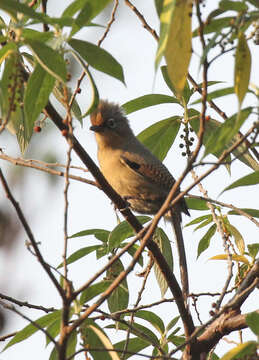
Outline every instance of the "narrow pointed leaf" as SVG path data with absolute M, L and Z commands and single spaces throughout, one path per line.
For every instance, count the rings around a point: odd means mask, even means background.
M 70 238 L 74 238 L 86 236 L 90 235 L 94 235 L 97 239 L 103 241 L 101 242 L 107 241 L 108 237 L 110 233 L 108 230 L 100 229 L 87 229 L 89 230 L 84 230 L 74 234 L 69 237 Z
M 249 327 L 254 333 L 255 335 L 259 336 L 259 314 L 256 312 L 252 312 L 246 316 L 246 322 Z
M 111 282 L 112 281 L 104 280 L 100 282 L 92 285 L 86 289 L 81 293 L 80 300 L 80 304 L 82 305 L 88 302 L 95 297 L 100 294 L 104 292 L 110 286 Z
M 237 346 L 233 349 L 227 352 L 220 360 L 236 360 L 241 359 L 245 356 L 251 354 L 256 350 L 257 344 L 255 341 L 248 341 Z
M 67 265 L 71 264 L 80 259 L 84 257 L 92 252 L 96 251 L 102 246 L 100 245 L 92 245 L 94 246 L 90 246 L 82 248 L 78 250 L 68 257 L 66 263 Z M 63 267 L 64 263 L 63 262 L 58 265 L 57 269 Z
M 90 65 L 96 69 L 105 73 L 123 82 L 124 83 L 123 69 L 121 66 L 113 56 L 103 49 L 89 42 L 81 40 L 76 39 L 72 39 L 68 41 L 68 42 L 71 47 L 80 54 L 81 57 Z
M 80 10 L 79 13 L 74 21 L 70 35 L 71 36 L 73 36 L 77 31 L 81 30 L 83 26 L 88 25 L 92 19 L 96 17 L 108 4 L 111 0 L 100 0 L 96 1 L 90 0 L 84 0 L 83 2 L 80 0 L 79 1 L 75 1 L 64 11 L 63 16 L 69 16 L 66 14 L 71 13 L 69 14 L 74 13 L 74 11 L 78 3 L 83 4 L 78 10 Z
M 172 16 L 168 33 L 168 38 L 165 50 L 165 56 L 167 64 L 167 69 L 168 73 L 173 85 L 177 92 L 178 96 L 181 96 L 185 85 L 192 51 L 191 49 L 192 45 L 191 17 L 192 9 L 192 0 L 183 0 L 179 2 L 175 1 L 175 5 L 172 14 Z
M 105 333 L 93 320 L 87 319 L 83 324 L 81 328 L 81 334 L 84 345 L 87 349 L 91 355 L 95 360 L 120 360 L 119 355 L 114 351 L 108 351 L 105 349 L 113 349 L 113 346 L 107 335 Z M 104 349 L 104 351 L 97 351 L 91 350 L 91 348 Z
M 111 233 L 110 233 L 108 241 L 109 245 L 109 251 L 113 250 L 114 248 L 119 247 L 120 243 L 126 239 L 134 235 L 134 232 L 132 228 L 127 221 L 123 221 L 115 227 Z M 152 219 L 151 218 L 147 216 L 137 216 L 138 221 L 142 224 L 143 224 L 147 222 Z
M 251 66 L 251 56 L 249 48 L 245 37 L 242 31 L 239 36 L 235 59 L 235 73 L 234 77 L 235 85 L 235 92 L 238 98 L 240 108 L 245 96 L 247 92 L 250 78 Z
M 87 66 L 77 53 L 72 50 L 71 51 L 71 52 L 83 68 L 89 80 L 91 87 L 92 92 L 91 96 L 91 100 L 90 104 L 88 108 L 82 116 L 81 114 L 81 118 L 83 118 L 90 114 L 97 106 L 99 102 L 99 95 L 98 90 L 95 83 L 93 78 Z
M 4 350 L 11 346 L 20 342 L 28 338 L 36 332 L 40 330 L 33 325 L 34 324 L 29 324 L 15 335 L 9 343 L 5 346 Z M 34 321 L 41 327 L 44 328 L 60 318 L 61 314 L 61 311 L 55 311 L 55 312 L 45 315 Z
M 238 262 L 242 262 L 246 264 L 249 264 L 249 262 L 247 258 L 245 256 L 241 255 L 237 255 L 233 254 L 232 256 L 232 260 Z M 224 254 L 220 254 L 215 256 L 214 256 L 209 259 L 211 260 L 228 260 L 228 255 Z
M 244 255 L 245 247 L 245 243 L 243 238 L 241 234 L 237 228 L 232 225 L 228 223 L 225 223 L 225 225 L 227 228 L 227 229 L 231 234 L 234 238 L 235 239 L 235 243 L 239 251 L 240 255 Z
M 110 296 L 109 295 L 108 302 L 108 307 L 111 313 L 119 311 L 127 308 L 128 306 L 129 298 L 129 294 L 127 281 L 126 277 L 120 284 L 120 285 L 115 288 Z M 120 273 L 124 271 L 124 267 L 119 258 L 115 263 L 114 262 L 108 270 L 107 269 L 106 277 L 108 280 L 113 281 Z
M 151 324 L 159 331 L 162 336 L 163 332 L 164 334 L 165 328 L 164 324 L 162 320 L 158 315 L 153 312 L 145 310 L 140 310 L 135 313 L 135 317 L 137 317 L 143 319 L 147 321 Z
M 129 353 L 126 352 L 124 356 L 126 360 L 127 359 L 131 357 L 132 357 L 132 353 L 136 354 L 147 347 L 150 346 L 150 343 L 140 338 L 136 337 L 134 338 L 130 338 L 128 342 L 127 343 L 127 350 Z M 114 344 L 114 348 L 123 351 L 125 347 L 126 340 L 124 340 Z
M 24 108 L 26 119 L 27 126 L 28 132 L 32 134 L 34 124 L 43 109 L 46 105 L 55 83 L 55 78 L 47 72 L 38 64 L 36 64 L 35 68 L 32 74 L 30 75 L 25 92 L 24 103 Z
M 162 120 L 154 124 L 147 128 L 138 135 L 138 139 L 159 159 L 163 161 L 174 142 L 179 130 L 181 121 L 179 116 L 175 116 Z
M 154 240 L 157 244 L 161 252 L 168 264 L 170 269 L 173 271 L 173 258 L 171 245 L 169 240 L 167 236 L 164 231 L 160 228 L 158 228 L 153 236 L 153 242 Z M 157 281 L 161 292 L 161 295 L 163 298 L 168 288 L 168 285 L 163 274 L 155 262 L 154 266 L 154 270 Z
M 25 43 L 30 47 L 33 53 L 37 60 L 43 68 L 60 81 L 66 83 L 66 74 L 67 74 L 65 61 L 61 55 L 56 51 L 42 42 L 37 40 L 26 39 Z
M 236 188 L 238 187 L 255 185 L 259 183 L 259 171 L 256 171 L 252 173 L 241 178 L 230 185 L 224 189 L 221 193 L 221 194 L 226 191 L 232 189 Z
M 167 103 L 179 103 L 179 101 L 175 98 L 171 96 L 162 94 L 149 94 L 134 99 L 122 105 L 123 108 L 126 114 L 129 114 L 136 111 L 152 106 Z
M 202 238 L 200 241 L 198 246 L 197 257 L 198 258 L 201 254 L 203 252 L 209 247 L 211 238 L 212 238 L 216 231 L 216 224 L 213 224 Z

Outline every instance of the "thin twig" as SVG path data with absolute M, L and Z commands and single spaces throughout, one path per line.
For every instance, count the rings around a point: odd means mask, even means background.
M 50 164 L 52 163 L 45 163 L 45 166 L 40 166 L 36 164 L 42 162 L 38 160 L 28 160 L 20 158 L 13 158 L 9 156 L 4 154 L 0 154 L 0 159 L 6 160 L 7 161 L 17 166 L 18 165 L 20 166 L 32 168 L 49 174 L 58 176 L 63 177 L 65 176 L 65 172 L 48 168 L 51 167 L 65 167 L 65 165 L 56 163 Z M 85 178 L 69 174 L 69 178 L 78 181 L 91 185 L 98 187 L 100 186 L 94 181 L 86 179 Z M 81 170 L 83 170 L 83 168 L 75 167 L 71 166 L 71 168 L 77 168 Z M 83 171 L 87 171 L 89 170 L 85 170 Z
M 2 307 L 15 313 L 29 322 L 39 330 L 43 332 L 55 345 L 56 346 L 58 345 L 54 338 L 50 335 L 48 331 L 43 328 L 36 322 L 31 319 L 19 311 L 12 305 L 6 303 L 1 300 L 0 299 L 0 304 Z
M 135 304 L 133 308 L 133 310 L 138 307 L 139 304 L 141 300 L 143 292 L 144 292 L 146 283 L 149 275 L 152 268 L 153 262 L 152 258 L 150 257 L 149 263 L 145 271 L 145 273 L 142 285 L 140 290 L 139 290 L 137 299 Z M 121 359 L 122 358 L 123 360 L 125 359 L 128 348 L 129 341 L 130 337 L 130 328 L 128 328 L 127 332 L 123 351 Z M 133 324 L 134 320 L 135 311 L 132 311 L 131 313 L 130 322 L 129 322 L 131 326 Z
M 251 221 L 258 227 L 259 227 L 259 222 L 253 217 L 245 211 L 242 209 L 240 209 L 231 204 L 229 204 L 213 199 L 205 197 L 193 195 L 189 194 L 188 196 L 191 198 L 202 200 L 204 200 L 207 202 L 212 203 L 225 207 L 229 208 L 242 215 L 246 217 Z
M 9 296 L 5 295 L 1 293 L 0 294 L 0 298 L 6 300 L 22 307 L 26 307 L 34 309 L 43 311 L 47 313 L 56 311 L 58 309 L 52 308 L 54 307 L 48 308 L 28 303 L 27 301 L 20 301 L 16 299 Z
M 31 243 L 36 255 L 38 260 L 49 277 L 59 293 L 62 298 L 65 296 L 62 288 L 53 274 L 49 267 L 44 260 L 42 255 L 38 247 L 37 243 L 27 222 L 18 202 L 15 200 L 11 192 L 3 174 L 1 168 L 0 169 L 0 180 L 1 182 L 7 197 L 9 199 L 13 206 L 17 214 L 20 221 L 23 226 L 26 233 Z

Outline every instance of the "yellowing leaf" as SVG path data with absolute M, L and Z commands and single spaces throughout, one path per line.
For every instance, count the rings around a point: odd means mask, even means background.
M 246 355 L 248 355 L 254 352 L 256 348 L 256 342 L 254 341 L 250 341 L 240 344 L 231 350 L 226 353 L 220 360 L 225 360 L 240 359 L 244 357 Z
M 242 262 L 246 264 L 249 264 L 249 262 L 247 258 L 245 256 L 241 255 L 237 255 L 233 254 L 232 256 L 232 260 L 239 262 Z M 215 256 L 214 256 L 209 259 L 211 260 L 228 260 L 228 255 L 224 254 L 220 254 Z
M 168 36 L 165 51 L 165 56 L 167 64 L 167 68 L 169 76 L 176 91 L 178 96 L 181 96 L 183 90 L 185 85 L 188 72 L 188 68 L 191 57 L 191 43 L 192 39 L 191 24 L 192 0 L 176 0 L 171 19 L 170 26 L 168 30 Z
M 240 107 L 248 89 L 251 67 L 251 56 L 249 48 L 245 37 L 242 31 L 239 36 L 238 44 L 237 46 L 235 60 L 235 66 L 234 83 L 235 81 L 234 89 L 236 94 L 238 98 L 239 104 Z

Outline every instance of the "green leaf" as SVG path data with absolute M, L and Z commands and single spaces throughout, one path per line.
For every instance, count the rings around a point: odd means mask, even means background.
M 201 253 L 203 252 L 209 247 L 211 238 L 212 238 L 215 233 L 217 228 L 216 225 L 217 224 L 213 224 L 202 238 L 199 243 L 198 247 L 197 256 L 197 260 Z
M 258 344 L 254 341 L 248 341 L 237 346 L 231 350 L 226 353 L 220 360 L 232 360 L 236 359 L 237 360 L 241 360 L 244 356 L 252 354 L 256 349 L 257 345 Z
M 243 238 L 241 234 L 238 230 L 237 228 L 232 225 L 228 223 L 225 223 L 225 225 L 227 229 L 231 234 L 234 238 L 235 239 L 235 243 L 239 251 L 240 255 L 243 255 L 245 251 L 245 243 Z
M 208 24 L 207 23 L 203 30 L 204 34 L 207 34 L 212 32 L 216 32 L 229 27 L 235 22 L 235 18 L 233 17 L 223 17 L 221 18 L 210 20 Z M 193 37 L 195 37 L 199 35 L 199 28 L 198 28 L 193 31 Z
M 65 94 L 64 87 L 60 82 L 56 82 L 54 87 L 53 90 L 53 94 L 60 103 L 67 109 L 67 102 L 70 102 L 72 95 L 71 89 L 68 87 L 66 87 L 66 96 Z M 80 108 L 75 98 L 74 99 L 71 108 L 71 112 L 75 118 L 76 117 L 80 122 L 82 126 L 82 116 Z M 65 100 L 67 97 L 67 101 Z
M 8 343 L 5 347 L 4 350 L 5 350 L 11 346 L 20 342 L 28 338 L 34 334 L 36 332 L 40 330 L 33 325 L 34 324 L 29 324 L 15 335 Z M 43 316 L 36 320 L 35 321 L 40 327 L 44 328 L 52 323 L 61 317 L 61 312 L 59 309 L 58 311 L 54 311 L 54 312 Z
M 252 173 L 241 178 L 230 185 L 223 190 L 220 194 L 228 190 L 233 189 L 238 187 L 255 185 L 259 183 L 259 171 L 256 171 Z
M 95 83 L 93 78 L 87 66 L 77 53 L 72 50 L 71 51 L 71 52 L 76 59 L 80 64 L 83 67 L 84 71 L 88 78 L 91 86 L 92 94 L 91 93 L 92 96 L 90 104 L 88 108 L 82 116 L 81 114 L 81 118 L 83 118 L 90 114 L 97 106 L 99 102 L 99 95 L 98 90 Z
M 66 66 L 65 62 L 63 58 L 59 53 L 48 46 L 42 42 L 37 40 L 27 39 L 26 38 L 25 42 L 31 49 L 35 57 L 42 67 L 54 77 L 60 81 L 66 83 L 66 74 L 67 76 Z
M 68 341 L 66 351 L 66 357 L 68 358 L 75 353 L 76 349 L 77 341 L 77 332 L 75 329 L 70 335 L 68 339 Z M 74 360 L 74 358 L 71 359 Z
M 24 110 L 22 104 L 24 92 L 24 81 L 21 80 L 20 72 L 19 70 L 21 58 L 18 52 L 11 52 L 5 60 L 5 64 L 2 77 L 0 84 L 0 101 L 1 115 L 2 121 L 7 121 L 6 127 L 12 134 L 16 135 L 20 148 L 21 152 L 24 153 L 29 143 L 31 137 L 31 133 L 29 133 L 25 119 Z M 12 88 L 12 96 L 9 95 L 10 88 Z
M 179 103 L 179 101 L 175 98 L 171 96 L 162 94 L 149 94 L 134 99 L 122 105 L 123 108 L 126 114 L 129 114 L 136 111 L 152 106 L 167 103 Z
M 246 316 L 246 322 L 249 327 L 254 333 L 255 335 L 259 336 L 259 314 L 257 312 L 253 312 L 247 315 Z
M 175 96 L 176 95 L 176 91 L 169 76 L 167 69 L 167 65 L 166 67 L 165 65 L 160 67 L 164 80 L 166 83 L 168 87 L 172 92 Z M 180 104 L 180 101 L 179 100 L 175 98 L 178 103 Z
M 90 65 L 96 69 L 105 73 L 123 82 L 124 83 L 123 69 L 121 66 L 113 56 L 103 49 L 89 42 L 84 41 L 76 39 L 72 39 L 68 41 L 68 42 L 71 47 L 80 54 L 85 61 Z
M 0 8 L 8 13 L 12 16 L 15 17 L 16 21 L 18 18 L 18 14 L 16 13 L 21 13 L 30 17 L 30 18 L 39 20 L 40 22 L 43 21 L 44 17 L 45 16 L 41 14 L 36 12 L 30 7 L 29 6 L 22 3 L 20 3 L 14 0 L 1 0 L 0 7 Z
M 206 226 L 212 222 L 213 220 L 212 214 L 211 216 L 210 214 L 207 219 L 207 220 L 204 221 L 194 229 L 194 231 L 198 231 L 197 230 L 202 228 Z
M 210 215 L 204 215 L 196 218 L 185 225 L 185 227 L 191 226 L 192 225 L 197 224 L 204 221 L 205 220 L 209 220 L 207 219 L 211 220 L 212 219 L 212 215 L 208 214 Z
M 46 32 L 40 32 L 32 29 L 24 28 L 22 34 L 23 38 L 28 39 L 41 41 L 39 42 L 46 42 L 50 40 L 54 37 L 54 33 L 50 31 Z
M 145 310 L 140 310 L 135 313 L 135 317 L 143 319 L 147 321 L 152 325 L 153 325 L 158 332 L 162 335 L 164 333 L 165 329 L 165 328 L 164 324 L 162 320 L 158 315 L 153 312 Z
M 243 143 L 236 149 L 233 152 L 236 158 L 251 168 L 255 170 L 259 170 L 259 166 L 256 161 L 251 155 L 249 151 L 247 151 L 247 147 L 245 143 Z M 206 128 L 203 140 L 205 140 L 202 142 L 206 145 L 210 136 L 216 132 L 222 125 L 222 123 L 216 120 L 211 118 L 210 120 L 206 122 Z M 190 123 L 196 134 L 198 134 L 200 121 L 199 118 L 199 111 L 192 109 L 188 109 L 188 115 L 190 119 L 191 117 Z M 225 144 L 225 149 L 226 149 L 235 143 L 239 139 L 239 135 L 237 133 L 230 141 L 228 144 Z M 212 153 L 217 157 L 218 157 L 218 153 Z
M 50 335 L 55 339 L 58 335 L 60 331 L 61 317 L 57 320 L 56 320 L 52 323 L 46 328 L 47 333 Z M 46 346 L 51 342 L 50 338 L 46 335 Z
M 67 258 L 66 264 L 68 265 L 78 260 L 91 253 L 92 252 L 96 251 L 102 246 L 100 245 L 92 245 L 94 246 L 90 246 L 82 248 L 76 251 L 71 255 Z M 58 265 L 57 269 L 63 267 L 64 263 L 62 262 Z
M 210 153 L 212 153 L 218 156 L 226 146 L 226 144 L 229 144 L 251 112 L 253 108 L 247 108 L 242 110 L 237 114 L 235 114 L 229 118 L 213 133 L 209 136 L 208 140 L 205 144 L 206 149 L 204 157 L 205 156 Z
M 259 251 L 259 243 L 253 243 L 255 244 L 251 244 L 247 245 L 249 253 L 249 255 L 253 257 L 253 258 L 257 258 L 256 257 Z
M 111 232 L 109 236 L 108 243 L 108 248 L 111 252 L 114 248 L 118 248 L 121 242 L 130 237 L 134 235 L 134 232 L 132 228 L 127 221 L 122 221 L 124 222 L 119 223 Z M 138 221 L 142 224 L 143 224 L 151 220 L 151 218 L 147 216 L 137 216 Z
M 221 97 L 228 95 L 234 94 L 234 87 L 228 87 L 226 88 L 220 89 L 213 91 L 209 93 L 208 92 L 207 99 L 208 101 Z M 191 105 L 197 104 L 201 102 L 201 96 L 199 99 L 191 103 Z
M 137 136 L 140 142 L 142 142 L 159 160 L 163 161 L 172 145 L 178 133 L 180 127 L 181 121 L 179 116 L 174 116 L 169 118 L 162 120 L 154 124 L 147 128 L 143 131 Z
M 171 320 L 166 327 L 166 333 L 168 333 L 176 324 L 180 318 L 180 316 L 177 316 Z
M 79 2 L 81 6 L 79 9 L 80 11 L 75 20 L 71 31 L 70 36 L 72 36 L 77 32 L 83 28 L 83 26 L 88 25 L 92 19 L 96 17 L 108 4 L 111 0 L 97 0 L 99 1 L 87 0 L 83 1 L 79 0 L 74 2 L 64 11 L 63 15 L 68 16 L 65 14 L 69 13 L 73 13 L 75 8 L 76 8 Z
M 247 6 L 244 2 L 238 1 L 225 0 L 221 0 L 219 4 L 219 7 L 223 10 L 228 11 L 226 10 L 239 11 L 237 12 L 247 11 L 248 7 Z
M 145 341 L 149 341 L 149 345 L 150 345 L 150 341 L 151 342 L 156 345 L 159 345 L 159 341 L 156 335 L 149 329 L 151 328 L 146 327 L 135 322 L 134 321 L 134 326 L 131 330 L 131 333 L 137 336 Z M 110 328 L 115 328 L 116 326 L 116 330 L 121 330 L 128 331 L 128 325 L 121 323 L 119 323 L 115 325 L 109 325 L 105 327 Z M 129 322 L 128 322 L 129 324 L 131 323 Z
M 102 229 L 87 229 L 89 230 L 84 230 L 74 234 L 69 237 L 70 238 L 75 238 L 84 236 L 93 235 L 99 240 L 103 242 L 106 242 L 110 233 L 109 231 Z
M 35 68 L 32 74 L 30 75 L 25 92 L 24 101 L 24 108 L 26 119 L 27 129 L 30 135 L 32 134 L 34 125 L 41 112 L 48 102 L 51 93 L 54 86 L 55 81 L 54 77 L 47 72 L 38 64 L 36 64 Z
M 149 342 L 137 337 L 133 338 L 130 338 L 128 342 L 127 343 L 127 350 L 129 353 L 124 355 L 124 358 L 127 359 L 133 356 L 132 355 L 131 353 L 135 353 L 136 354 L 147 347 L 151 345 L 150 344 Z M 114 344 L 114 348 L 123 351 L 125 347 L 126 340 L 124 340 Z
M 185 200 L 187 204 L 187 207 L 192 210 L 198 210 L 200 211 L 205 210 L 209 210 L 209 209 L 205 200 L 196 199 L 187 197 L 185 197 Z
M 129 298 L 129 294 L 127 281 L 126 277 L 120 284 L 120 285 L 115 288 L 110 296 L 109 295 L 108 302 L 108 307 L 111 313 L 125 309 L 128 307 Z M 115 279 L 120 273 L 124 271 L 124 267 L 119 258 L 107 271 L 107 279 L 111 280 L 111 281 Z
M 251 216 L 257 218 L 259 218 L 259 210 L 255 209 L 245 208 L 241 208 L 239 209 L 245 212 Z M 239 215 L 240 217 L 240 213 L 239 213 L 234 210 L 232 210 L 228 212 L 228 214 L 233 215 Z
M 160 17 L 163 7 L 163 0 L 155 0 L 155 5 L 158 16 L 159 17 Z
M 235 56 L 235 73 L 234 77 L 235 83 L 235 92 L 238 98 L 239 103 L 239 107 L 240 107 L 247 92 L 249 84 L 251 68 L 251 56 L 250 52 L 244 33 L 240 32 L 238 39 L 238 43 Z
M 11 53 L 16 52 L 17 48 L 17 45 L 13 42 L 9 42 L 0 49 L 0 66 L 1 64 Z
M 102 293 L 107 290 L 107 288 L 111 285 L 111 281 L 105 280 L 104 280 L 100 282 L 92 285 L 86 289 L 81 293 L 80 300 L 80 304 L 82 305 L 88 302 L 96 296 Z
M 165 232 L 161 228 L 157 228 L 156 231 L 153 236 L 153 241 L 156 242 L 169 267 L 173 272 L 173 259 L 172 250 L 171 246 L 170 241 Z M 168 285 L 166 280 L 165 279 L 163 274 L 155 262 L 154 266 L 154 270 L 157 281 L 161 292 L 161 295 L 163 298 L 168 288 Z
M 120 360 L 119 355 L 114 351 L 109 352 L 105 349 L 113 349 L 113 345 L 103 330 L 91 319 L 87 319 L 81 327 L 80 331 L 82 336 L 83 344 L 87 349 L 88 352 L 90 353 L 94 360 Z M 91 349 L 103 349 L 103 351 L 95 351 Z

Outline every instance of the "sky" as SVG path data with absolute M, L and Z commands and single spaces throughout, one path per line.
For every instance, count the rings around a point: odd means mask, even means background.
M 124 3 L 120 2 L 115 22 L 103 44 L 103 48 L 110 52 L 123 66 L 125 73 L 126 86 L 114 79 L 97 71 L 92 70 L 101 98 L 122 104 L 136 97 L 153 93 L 170 94 L 159 72 L 155 75 L 154 62 L 157 45 L 151 34 L 144 29 L 135 15 Z M 64 179 L 57 179 L 57 185 L 50 188 L 47 176 L 34 170 L 26 170 L 26 186 L 19 191 L 19 177 L 13 180 L 17 187 L 14 191 L 14 195 L 24 209 L 37 240 L 41 242 L 41 250 L 51 264 L 56 265 L 62 261 L 63 241 Z M 0 254 L 1 273 L 6 293 L 21 300 L 46 306 L 60 307 L 60 301 L 53 286 L 49 285 L 48 279 L 37 262 L 25 247 L 26 235 L 21 230 L 19 244 L 9 257 Z M 116 226 L 116 218 L 112 205 L 102 192 L 90 186 L 72 181 L 69 190 L 69 235 L 88 228 L 100 228 L 111 230 Z M 213 238 L 212 247 L 196 261 L 198 241 L 205 231 L 193 232 L 193 228 L 185 228 L 184 235 L 190 270 L 190 286 L 192 292 L 220 291 L 225 283 L 227 264 L 209 260 L 211 256 L 222 252 L 222 241 L 218 235 Z M 26 155 L 27 158 L 43 157 L 46 153 L 56 152 L 60 162 L 65 163 L 67 147 L 65 141 L 49 122 L 42 132 L 33 136 L 31 148 Z M 183 115 L 179 105 L 171 104 L 152 107 L 130 114 L 129 119 L 135 135 L 156 121 L 174 115 Z M 23 357 L 36 356 L 38 360 L 48 359 L 50 348 L 45 348 L 45 337 L 38 333 L 28 340 L 0 354 L 0 360 L 11 360 L 18 355 Z M 223 167 L 203 182 L 210 198 L 217 198 L 222 190 L 235 180 L 252 171 L 248 168 L 236 161 L 232 167 L 231 178 Z M 233 203 L 236 207 L 249 207 L 258 208 L 258 200 L 255 196 L 255 187 L 228 191 L 218 198 L 222 202 Z M 86 260 L 80 261 L 70 267 L 69 274 L 75 281 L 75 286 L 79 286 L 96 271 L 96 266 L 100 267 L 105 263 L 105 259 L 98 260 L 98 266 L 93 255 Z M 218 80 L 225 81 L 227 86 L 233 85 L 233 55 L 229 54 L 213 64 L 209 71 L 209 80 Z M 89 118 L 85 118 L 82 128 L 79 123 L 75 123 L 75 134 L 92 158 L 97 162 L 94 134 L 89 129 Z M 165 164 L 176 178 L 180 175 L 186 165 L 186 159 L 182 157 L 178 138 L 165 160 Z M 149 24 L 158 31 L 159 26 L 153 0 L 133 2 Z M 245 219 L 238 217 L 232 221 L 238 228 L 248 243 L 255 243 L 258 237 L 255 232 L 255 225 Z M 147 287 L 141 303 L 146 304 L 160 299 L 159 289 L 152 275 L 148 281 Z M 201 79 L 199 68 L 200 47 L 196 41 L 193 45 L 194 52 L 191 63 L 190 72 L 198 83 Z M 96 43 L 105 29 L 94 27 L 80 31 L 76 37 Z M 215 102 L 230 116 L 237 111 L 237 99 L 232 95 Z M 6 136 L 3 141 L 6 153 L 12 156 L 21 156 L 14 137 Z M 94 238 L 80 238 L 69 242 L 69 254 L 81 247 L 94 244 Z M 130 277 L 129 284 L 137 290 L 129 302 L 134 303 L 142 282 L 134 273 L 141 271 L 141 267 L 136 267 Z M 85 83 L 77 99 L 82 109 L 86 108 L 90 100 L 89 85 Z M 199 306 L 202 320 L 206 321 L 213 299 L 203 298 Z M 5 333 L 21 328 L 26 325 L 25 321 L 15 315 L 11 315 L 9 329 L 5 329 Z M 168 318 L 168 311 L 172 312 L 172 317 L 176 316 L 174 305 L 165 305 L 154 310 L 167 322 Z M 105 25 L 109 19 L 112 6 L 109 6 L 105 12 L 96 18 L 95 22 Z M 55 1 L 48 1 L 49 12 L 56 16 L 62 12 L 61 6 L 57 7 Z M 233 345 L 223 341 L 216 351 L 220 355 Z M 38 312 L 20 308 L 22 312 L 35 319 L 40 316 Z M 253 66 L 251 78 L 254 83 L 258 79 L 258 67 Z M 216 120 L 221 120 L 210 107 L 207 113 Z M 249 300 L 244 310 L 249 311 L 254 310 L 254 304 Z M 258 49 L 251 44 L 253 63 Z M 75 79 L 81 74 L 81 70 L 73 67 Z M 250 104 L 254 99 L 248 95 L 243 106 Z M 187 177 L 183 184 L 182 189 L 192 182 L 191 178 Z M 212 7 L 211 2 L 206 2 L 205 12 L 209 12 Z M 171 236 L 171 228 L 161 223 L 166 232 Z M 80 161 L 73 155 L 73 163 L 81 166 Z M 8 202 L 1 199 L 1 204 L 11 207 Z M 177 276 L 177 257 L 173 248 Z M 71 2 L 62 0 L 62 8 Z M 193 211 L 192 216 L 204 215 Z M 189 219 L 185 217 L 182 224 L 188 223 Z M 236 333 L 232 339 L 238 340 Z M 165 297 L 171 297 L 168 291 Z M 116 341 L 120 334 L 115 334 Z M 8 172 L 11 168 L 5 165 Z M 192 194 L 200 194 L 195 190 Z M 125 261 L 130 261 L 126 256 Z

